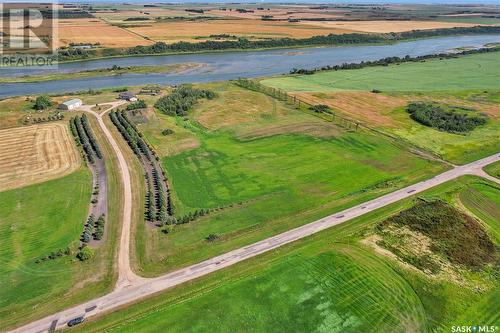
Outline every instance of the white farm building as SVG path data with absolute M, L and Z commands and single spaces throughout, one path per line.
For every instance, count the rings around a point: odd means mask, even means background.
M 59 109 L 66 110 L 71 110 L 75 109 L 79 107 L 83 104 L 81 99 L 72 99 L 62 103 L 59 105 Z

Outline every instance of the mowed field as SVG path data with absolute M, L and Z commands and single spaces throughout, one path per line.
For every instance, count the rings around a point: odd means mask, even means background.
M 500 151 L 500 101 L 498 97 L 500 92 L 500 83 L 497 79 L 500 75 L 500 58 L 497 53 L 468 55 L 457 59 L 435 60 L 397 65 L 372 67 L 355 70 L 349 70 L 322 72 L 311 75 L 280 77 L 262 80 L 261 84 L 285 90 L 311 104 L 326 104 L 334 110 L 363 123 L 389 132 L 455 163 L 465 163 Z M 409 101 L 433 101 L 443 104 L 460 106 L 474 109 L 487 115 L 489 119 L 486 125 L 477 128 L 465 135 L 452 134 L 424 126 L 412 120 L 404 109 Z M 372 89 L 382 90 L 382 94 L 371 93 Z
M 75 251 L 87 212 L 92 188 L 91 176 L 89 170 L 81 169 L 62 178 L 20 188 L 1 192 L 0 213 L 0 331 L 25 317 L 40 311 L 47 311 L 47 304 L 72 288 L 89 277 L 83 270 L 93 271 L 74 263 L 74 255 L 47 261 L 37 264 L 35 259 L 48 255 L 53 251 L 70 247 Z
M 48 124 L 28 126 L 0 130 L 0 191 L 13 188 L 22 187 L 31 184 L 63 176 L 75 171 L 80 166 L 80 159 L 77 151 L 73 143 L 73 139 L 70 135 L 66 123 L 52 123 Z
M 144 274 L 151 275 L 199 261 L 305 223 L 427 177 L 445 169 L 443 165 L 422 159 L 383 137 L 365 131 L 349 132 L 313 116 L 294 109 L 265 95 L 243 89 L 229 83 L 202 85 L 215 91 L 220 97 L 199 103 L 187 120 L 161 116 L 153 123 L 140 126 L 157 151 L 167 154 L 162 160 L 173 190 L 173 196 L 176 216 L 180 216 L 201 208 L 217 210 L 188 224 L 178 226 L 167 236 L 150 227 L 139 231 L 139 268 Z M 172 128 L 175 134 L 165 137 L 160 134 L 162 128 Z M 209 244 L 204 238 L 215 233 L 220 239 Z M 183 143 L 188 140 L 192 143 L 179 150 L 176 146 L 177 138 Z
M 75 332 L 155 332 L 167 330 L 171 332 L 196 332 L 207 329 L 223 332 L 237 331 L 268 332 L 358 332 L 362 331 L 379 332 L 409 332 L 448 331 L 451 325 L 468 325 L 472 322 L 480 322 L 486 325 L 497 325 L 500 318 L 497 310 L 499 305 L 498 290 L 487 273 L 467 272 L 470 282 L 458 282 L 453 279 L 441 279 L 411 269 L 394 259 L 384 256 L 365 246 L 360 241 L 379 222 L 419 201 L 413 198 L 405 200 L 317 234 L 189 283 L 164 292 L 155 297 L 97 319 L 91 320 L 77 328 Z M 498 219 L 491 215 L 500 209 L 500 190 L 474 177 L 464 177 L 420 194 L 427 199 L 440 199 L 463 208 L 466 212 L 480 217 L 492 236 L 500 230 Z M 478 294 L 475 287 L 488 281 Z M 493 237 L 497 246 L 498 238 Z
M 110 47 L 114 48 L 123 47 L 131 47 L 139 45 L 149 45 L 153 43 L 131 32 L 116 26 L 113 26 L 99 19 L 86 19 L 64 19 L 58 20 L 58 36 L 60 44 L 59 46 L 66 46 L 72 43 L 77 43 L 94 44 L 98 43 L 103 47 Z

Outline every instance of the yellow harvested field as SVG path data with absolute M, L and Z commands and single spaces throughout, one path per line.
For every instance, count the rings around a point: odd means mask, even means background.
M 140 45 L 149 45 L 153 43 L 127 30 L 116 26 L 113 26 L 99 19 L 61 19 L 58 23 L 58 33 L 61 46 L 68 45 L 71 43 L 88 43 L 93 44 L 98 43 L 102 46 L 107 47 L 130 47 Z
M 206 12 L 213 15 L 231 17 L 251 19 L 261 19 L 262 16 L 267 15 L 273 16 L 273 19 L 286 19 L 293 18 L 291 19 L 312 18 L 342 18 L 347 11 L 341 10 L 317 10 L 301 7 L 289 7 L 285 8 L 273 7 L 268 10 L 266 6 L 264 6 L 264 10 L 254 10 L 254 12 L 242 13 L 235 10 L 213 10 Z
M 60 177 L 75 171 L 80 166 L 80 159 L 72 138 L 70 134 L 66 123 L 53 123 L 49 124 L 37 125 L 0 130 L 0 191 L 16 188 Z
M 297 23 L 254 20 L 252 19 L 228 19 L 224 20 L 208 20 L 154 23 L 144 23 L 140 26 L 127 29 L 137 34 L 151 39 L 157 41 L 174 42 L 179 41 L 199 41 L 203 39 L 195 39 L 195 37 L 207 37 L 211 35 L 227 34 L 254 39 L 274 37 L 286 37 L 305 38 L 320 35 L 333 34 L 339 34 L 350 32 L 340 28 L 328 27 L 322 27 Z
M 329 21 L 325 22 L 301 21 L 300 23 L 304 25 L 321 27 L 326 28 L 334 28 L 362 32 L 382 33 L 397 32 L 401 32 L 415 30 L 423 30 L 443 28 L 462 27 L 470 27 L 478 24 L 447 22 L 417 21 L 341 21 Z

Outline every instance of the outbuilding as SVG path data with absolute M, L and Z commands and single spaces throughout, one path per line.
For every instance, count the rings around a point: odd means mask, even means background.
M 79 107 L 83 104 L 81 99 L 71 99 L 60 104 L 58 108 L 64 110 L 71 110 L 75 109 Z
M 123 92 L 119 94 L 119 98 L 123 100 L 127 100 L 128 101 L 133 102 L 138 100 L 136 96 L 131 92 L 130 92 L 126 91 L 128 92 Z

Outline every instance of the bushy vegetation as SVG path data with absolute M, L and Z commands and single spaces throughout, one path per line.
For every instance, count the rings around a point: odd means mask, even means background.
M 42 110 L 49 109 L 53 104 L 49 96 L 45 95 L 41 95 L 36 98 L 33 108 L 37 110 Z
M 446 106 L 431 102 L 412 102 L 407 105 L 406 110 L 412 119 L 426 126 L 435 128 L 441 131 L 444 131 L 452 133 L 465 133 L 471 131 L 478 126 L 483 125 L 487 122 L 487 118 L 484 116 L 479 116 L 472 110 L 466 109 L 459 107 Z
M 110 112 L 110 118 L 113 123 L 118 129 L 130 147 L 138 157 L 142 154 L 149 160 L 151 160 L 151 154 L 148 146 L 143 139 L 137 129 L 133 123 L 129 121 L 125 113 L 117 111 Z
M 308 108 L 312 111 L 318 113 L 331 113 L 331 110 L 329 106 L 321 104 L 317 104 L 319 105 L 313 105 L 310 107 Z
M 188 86 L 181 86 L 173 91 L 171 94 L 162 97 L 156 102 L 154 106 L 165 114 L 173 116 L 184 116 L 198 100 L 203 98 L 212 99 L 216 97 L 216 95 L 213 91 L 209 90 L 196 89 Z
M 78 251 L 77 257 L 79 260 L 84 261 L 88 260 L 94 257 L 95 254 L 93 249 L 87 246 L 83 246 L 79 252 Z
M 127 110 L 131 110 L 142 109 L 147 108 L 147 105 L 145 101 L 143 100 L 138 100 L 134 102 L 129 104 L 126 108 Z
M 480 269 L 495 259 L 495 246 L 488 235 L 483 229 L 480 223 L 470 216 L 463 213 L 452 206 L 442 201 L 437 200 L 430 202 L 420 202 L 410 208 L 403 211 L 396 215 L 389 218 L 377 226 L 380 231 L 388 225 L 393 224 L 400 226 L 405 226 L 426 236 L 432 240 L 431 251 L 444 255 L 451 263 L 463 265 L 473 270 Z
M 171 129 L 165 129 L 163 130 L 162 130 L 161 134 L 165 136 L 173 134 L 175 132 Z
M 332 34 L 301 39 L 295 38 L 279 38 L 260 40 L 249 40 L 245 38 L 239 38 L 236 40 L 206 41 L 194 43 L 184 42 L 178 42 L 170 44 L 159 42 L 149 46 L 136 46 L 131 48 L 94 50 L 70 49 L 60 50 L 58 57 L 59 61 L 89 58 L 99 56 L 110 56 L 129 55 L 152 54 L 172 53 L 183 52 L 193 52 L 211 50 L 252 49 L 322 45 L 346 45 L 355 44 L 378 43 L 397 41 L 418 38 L 424 38 L 436 36 L 444 36 L 466 34 L 475 34 L 500 33 L 500 27 L 496 26 L 476 26 L 474 27 L 461 27 L 444 29 L 424 30 L 415 30 L 407 32 L 378 34 L 363 34 L 359 33 L 343 34 Z

